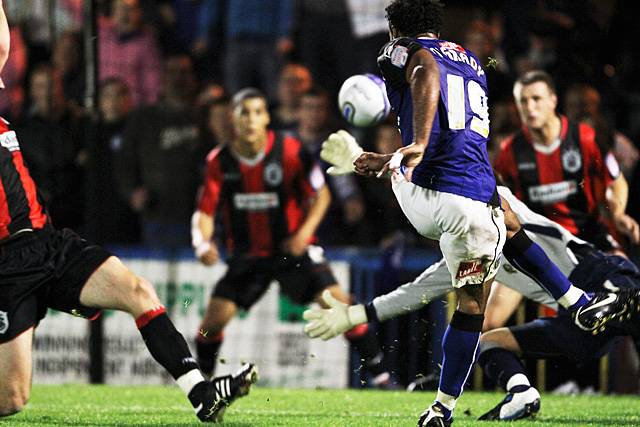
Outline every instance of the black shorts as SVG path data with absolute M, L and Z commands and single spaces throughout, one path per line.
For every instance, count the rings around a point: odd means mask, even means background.
M 608 330 L 595 336 L 578 328 L 567 314 L 562 316 L 541 318 L 527 323 L 509 328 L 521 348 L 523 357 L 541 358 L 545 359 L 562 356 L 581 362 L 599 358 L 608 352 L 618 334 Z
M 95 318 L 100 313 L 99 309 L 87 307 L 80 304 L 79 299 L 82 288 L 94 271 L 111 256 L 109 252 L 86 241 L 69 229 L 57 230 L 51 227 L 38 230 L 23 232 L 0 244 L 0 343 L 9 341 L 31 327 L 37 325 L 46 314 L 48 308 L 69 313 L 80 317 Z
M 327 263 L 323 260 L 312 260 L 306 253 L 303 257 L 277 256 L 266 258 L 260 258 L 240 256 L 231 258 L 228 262 L 228 270 L 212 292 L 212 296 L 231 300 L 238 306 L 247 310 L 264 294 L 273 280 L 278 281 L 282 293 L 298 304 L 309 304 L 323 290 L 337 282 Z

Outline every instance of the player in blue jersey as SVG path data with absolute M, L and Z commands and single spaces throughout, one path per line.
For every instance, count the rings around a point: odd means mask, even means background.
M 561 305 L 574 309 L 584 305 L 590 300 L 583 291 L 573 286 L 537 245 L 529 239 L 504 203 L 505 215 L 500 208 L 501 203 L 486 149 L 489 131 L 486 77 L 477 58 L 461 46 L 438 38 L 445 6 L 438 0 L 394 0 L 386 9 L 392 40 L 382 48 L 378 62 L 385 81 L 390 102 L 397 115 L 404 147 L 391 155 L 335 149 L 332 156 L 322 157 L 338 166 L 334 171 L 345 173 L 352 171 L 369 176 L 391 174 L 393 190 L 404 213 L 420 234 L 439 241 L 458 299 L 457 308 L 443 339 L 444 356 L 439 388 L 435 402 L 420 417 L 418 426 L 442 426 L 451 424 L 453 410 L 476 357 L 488 291 L 498 268 L 502 250 L 511 263 L 532 276 L 555 297 Z M 586 320 L 613 303 L 608 302 L 583 316 Z M 338 141 L 337 146 L 344 148 L 348 143 Z

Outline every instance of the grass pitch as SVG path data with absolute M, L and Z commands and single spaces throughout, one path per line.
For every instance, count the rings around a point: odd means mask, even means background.
M 302 390 L 268 389 L 255 387 L 250 395 L 234 403 L 226 412 L 223 425 L 228 427 L 317 426 L 329 427 L 342 426 L 415 426 L 418 416 L 434 397 L 434 393 L 426 392 L 419 393 L 348 390 Z M 63 386 L 35 386 L 26 411 L 12 417 L 0 419 L 0 426 L 193 426 L 200 425 L 184 397 L 176 387 L 134 387 L 67 385 Z M 640 426 L 640 397 L 590 396 L 564 397 L 544 395 L 540 414 L 535 421 L 519 421 L 515 426 Z M 499 402 L 504 395 L 497 393 L 466 392 L 457 405 L 455 427 L 505 425 L 504 423 L 477 422 L 476 418 Z

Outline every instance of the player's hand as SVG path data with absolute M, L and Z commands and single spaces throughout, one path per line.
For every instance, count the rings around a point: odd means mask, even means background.
M 323 143 L 320 155 L 323 160 L 333 165 L 326 171 L 331 175 L 338 175 L 352 173 L 355 171 L 354 162 L 364 151 L 358 144 L 354 137 L 345 130 L 340 130 L 330 135 Z
M 216 263 L 219 259 L 219 253 L 217 247 L 215 243 L 209 242 L 202 242 L 195 250 L 196 256 L 201 263 L 207 266 L 210 266 Z
M 360 175 L 369 176 L 376 176 L 389 160 L 390 156 L 389 154 L 381 154 L 370 152 L 363 152 L 356 160 L 354 163 L 355 168 L 355 172 Z
M 296 257 L 301 257 L 306 253 L 308 246 L 308 238 L 300 233 L 296 233 L 290 237 L 283 242 L 282 246 L 283 252 L 287 253 Z
M 325 290 L 322 295 L 323 300 L 329 308 L 327 309 L 308 309 L 303 314 L 303 318 L 308 322 L 304 329 L 305 334 L 312 338 L 319 338 L 327 340 L 342 334 L 359 325 L 368 322 L 365 309 L 362 304 L 354 305 L 350 305 L 340 302 L 332 296 L 329 290 Z
M 628 237 L 630 241 L 634 244 L 640 243 L 640 226 L 633 218 L 626 214 L 622 214 L 613 218 L 614 223 L 617 230 L 624 235 Z

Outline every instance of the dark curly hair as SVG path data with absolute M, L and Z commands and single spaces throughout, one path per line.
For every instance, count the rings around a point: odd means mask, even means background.
M 407 37 L 414 37 L 420 34 L 429 32 L 439 34 L 442 24 L 444 12 L 444 4 L 439 0 L 393 0 L 385 9 L 390 26 L 393 31 Z

